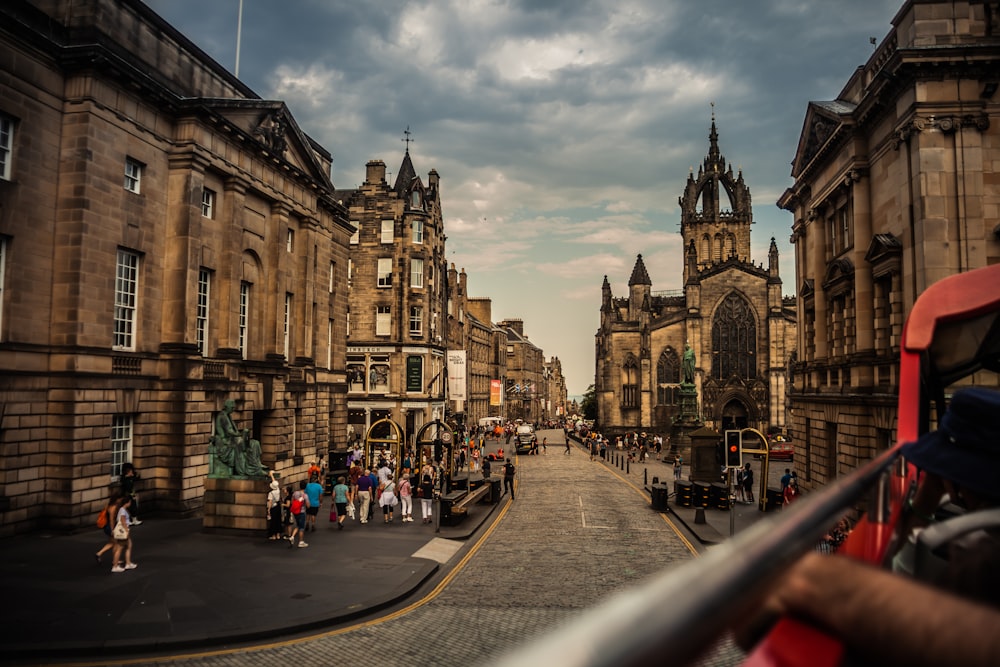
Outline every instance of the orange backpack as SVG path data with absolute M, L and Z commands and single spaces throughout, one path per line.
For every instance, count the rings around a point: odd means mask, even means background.
M 108 507 L 105 507 L 99 514 L 97 520 L 97 525 L 99 528 L 103 528 L 107 525 L 108 519 Z

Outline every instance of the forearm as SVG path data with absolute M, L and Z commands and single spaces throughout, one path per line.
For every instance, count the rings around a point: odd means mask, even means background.
M 878 664 L 907 666 L 957 664 L 967 667 L 978 665 L 1000 665 L 1000 612 L 962 599 L 902 577 L 839 557 L 807 555 L 792 571 L 788 580 L 782 584 L 776 596 L 787 613 L 813 620 Z

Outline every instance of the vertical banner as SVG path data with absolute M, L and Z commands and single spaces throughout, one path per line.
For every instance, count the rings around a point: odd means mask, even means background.
M 497 407 L 501 405 L 501 400 L 502 384 L 501 380 L 490 380 L 490 389 L 489 406 Z
M 466 389 L 466 379 L 467 375 L 466 366 L 466 351 L 462 350 L 448 350 L 447 356 L 448 398 L 451 400 L 467 400 Z

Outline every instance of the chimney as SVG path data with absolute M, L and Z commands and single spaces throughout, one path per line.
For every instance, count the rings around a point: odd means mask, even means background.
M 366 163 L 366 185 L 374 185 L 385 184 L 386 166 L 382 160 L 372 160 Z

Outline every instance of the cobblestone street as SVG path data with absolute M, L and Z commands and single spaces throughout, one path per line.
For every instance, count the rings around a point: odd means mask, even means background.
M 176 657 L 169 662 L 182 665 L 305 664 L 337 664 L 359 655 L 390 663 L 448 666 L 487 663 L 526 641 L 573 619 L 581 610 L 624 587 L 636 585 L 653 573 L 694 556 L 691 547 L 663 517 L 650 509 L 648 495 L 642 492 L 642 467 L 634 466 L 630 475 L 599 462 L 591 462 L 584 451 L 574 445 L 571 456 L 563 453 L 561 432 L 548 431 L 550 446 L 546 455 L 519 457 L 517 496 L 497 526 L 441 592 L 416 609 L 334 633 L 264 645 L 235 652 L 209 652 Z M 729 643 L 722 643 L 701 665 L 737 664 L 742 654 Z

